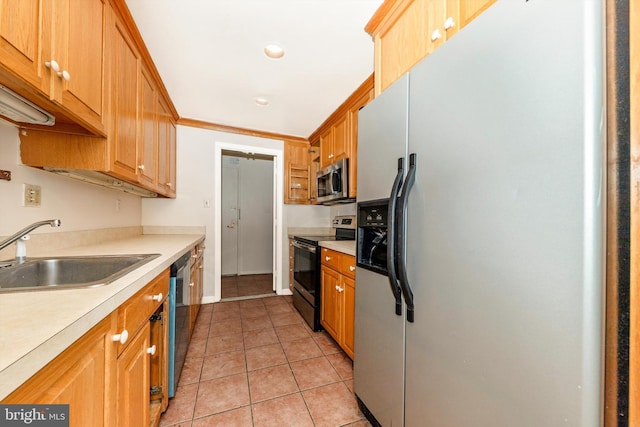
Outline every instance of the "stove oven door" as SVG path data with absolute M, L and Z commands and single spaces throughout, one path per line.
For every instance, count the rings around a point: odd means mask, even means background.
M 310 245 L 294 240 L 293 244 L 294 248 L 294 287 L 304 298 L 311 306 L 316 307 L 316 295 L 319 289 L 319 252 L 316 246 Z

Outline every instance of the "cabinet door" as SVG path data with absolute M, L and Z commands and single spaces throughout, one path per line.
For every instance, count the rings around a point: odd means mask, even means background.
M 175 126 L 171 121 L 169 109 L 162 97 L 158 96 L 157 110 L 158 120 L 157 118 L 158 138 L 158 188 L 161 193 L 169 197 L 175 197 L 176 191 L 175 183 L 176 177 L 176 131 Z
M 140 59 L 139 54 L 128 36 L 125 28 L 116 20 L 113 33 L 112 71 L 111 86 L 111 100 L 112 128 L 109 137 L 111 144 L 111 167 L 113 173 L 125 179 L 133 182 L 137 181 L 137 170 L 138 126 L 139 120 L 138 99 L 140 68 Z
M 113 411 L 111 406 L 113 403 L 111 386 L 113 382 L 111 375 L 116 373 L 111 366 L 115 356 L 115 347 L 110 338 L 113 324 L 113 316 L 107 317 L 19 388 L 3 400 L 2 404 L 69 404 L 70 427 L 103 426 L 115 424 L 108 418 Z
M 147 188 L 152 189 L 156 188 L 157 184 L 158 147 L 157 120 L 156 112 L 157 100 L 157 93 L 152 79 L 143 67 L 141 77 L 141 104 L 142 118 L 138 165 L 138 181 Z
M 203 289 L 203 258 L 201 255 L 191 267 L 190 272 L 191 287 L 190 302 L 190 333 L 193 333 L 194 328 L 202 301 Z
M 343 332 L 341 343 L 342 347 L 346 353 L 352 360 L 354 357 L 354 330 L 355 308 L 355 280 L 345 276 L 342 276 L 342 305 Z
M 321 323 L 328 333 L 338 342 L 340 338 L 340 328 L 338 298 L 338 290 L 340 286 L 340 275 L 335 270 L 322 266 L 321 269 Z
M 150 333 L 150 326 L 148 321 L 143 328 L 128 345 L 117 360 L 117 398 L 116 425 L 120 427 L 136 427 L 149 425 L 149 405 L 150 399 L 149 395 L 150 383 L 150 357 L 147 351 L 149 347 Z
M 349 123 L 351 143 L 349 158 L 349 197 L 353 198 L 357 198 L 357 167 L 358 131 L 358 112 L 374 98 L 374 91 L 372 87 L 366 94 L 361 97 L 349 111 Z
M 168 406 L 168 333 L 169 303 L 166 297 L 163 303 L 150 319 L 150 346 L 156 346 L 156 350 L 154 354 L 150 356 L 150 401 L 151 399 L 150 411 L 152 420 L 159 419 L 160 415 Z
M 51 97 L 70 110 L 77 118 L 93 127 L 100 133 L 105 134 L 103 120 L 104 94 L 105 61 L 108 6 L 104 0 L 55 0 L 54 19 L 55 43 L 52 56 L 59 62 L 60 73 L 67 73 L 64 78 L 56 74 L 52 75 L 54 82 Z
M 394 12 L 394 19 L 390 19 L 390 23 L 375 37 L 376 53 L 375 63 L 376 95 L 380 93 L 394 82 L 427 54 L 430 43 L 430 34 L 428 22 L 426 18 L 429 0 L 408 0 Z
M 3 67 L 18 75 L 36 88 L 45 93 L 49 93 L 50 72 L 44 68 L 43 61 L 50 61 L 51 5 L 50 0 L 0 0 L 0 61 Z
M 333 142 L 332 155 L 333 153 L 332 163 L 334 162 L 351 156 L 351 135 L 349 127 L 349 114 L 346 114 L 338 120 L 332 127 L 333 138 Z
M 331 128 L 326 131 L 320 136 L 320 167 L 321 169 L 333 163 L 334 162 L 333 157 L 333 134 Z
M 459 0 L 459 19 L 460 23 L 459 28 L 462 28 L 468 24 L 485 10 L 493 4 L 494 4 L 496 0 Z

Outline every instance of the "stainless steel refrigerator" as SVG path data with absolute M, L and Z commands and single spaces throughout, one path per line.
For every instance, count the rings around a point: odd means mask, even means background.
M 488 427 L 596 426 L 602 423 L 603 372 L 604 178 L 604 17 L 602 0 L 500 0 L 360 111 L 358 142 L 358 265 L 356 279 L 354 389 L 364 411 L 382 426 Z M 377 217 L 388 220 L 388 236 L 380 226 L 363 250 L 367 222 Z M 363 265 L 361 259 L 386 245 L 387 251 L 379 251 L 377 261 L 386 259 L 386 269 Z M 365 208 L 386 203 L 399 206 L 371 214 Z M 390 269 L 397 273 L 397 279 L 384 273 Z

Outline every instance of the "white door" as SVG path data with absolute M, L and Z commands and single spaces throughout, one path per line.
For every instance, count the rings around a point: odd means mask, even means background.
M 222 189 L 221 208 L 222 212 L 221 237 L 221 263 L 222 275 L 238 275 L 238 193 L 239 171 L 237 158 L 223 156 L 222 179 Z

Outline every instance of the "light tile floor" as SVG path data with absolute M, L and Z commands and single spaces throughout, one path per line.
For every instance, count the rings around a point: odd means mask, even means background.
M 238 299 L 249 296 L 263 296 L 269 294 L 275 295 L 273 288 L 273 278 L 272 274 L 258 274 L 254 275 L 230 276 L 223 276 L 221 279 L 221 292 L 222 300 Z
M 290 296 L 274 296 L 264 298 L 225 302 L 203 305 L 198 318 L 175 397 L 171 401 L 168 409 L 161 419 L 161 426 L 187 427 L 218 426 L 230 427 L 339 426 L 370 426 L 359 410 L 353 393 L 352 362 L 325 332 L 312 332 L 292 305 Z

